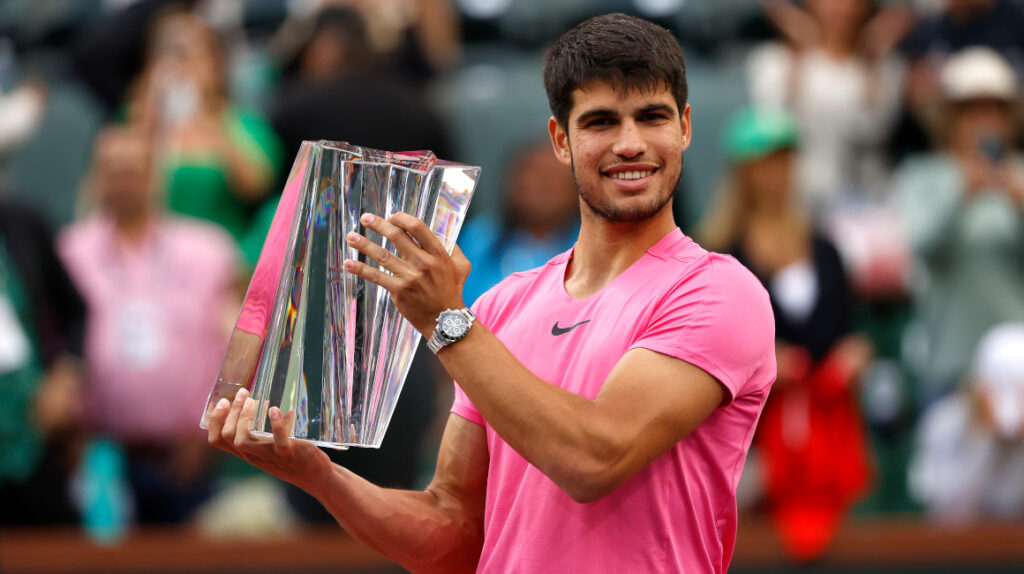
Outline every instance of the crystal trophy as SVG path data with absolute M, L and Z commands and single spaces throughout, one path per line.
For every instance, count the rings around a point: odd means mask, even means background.
M 390 152 L 323 140 L 303 143 L 294 162 L 200 424 L 207 429 L 209 413 L 221 398 L 233 399 L 239 388 L 248 387 L 258 407 L 250 431 L 256 435 L 272 435 L 268 413 L 271 406 L 297 411 L 291 436 L 331 448 L 380 447 L 421 336 L 399 313 L 386 290 L 343 269 L 344 259 L 355 259 L 377 268 L 381 266 L 346 243 L 346 234 L 354 230 L 398 256 L 392 241 L 363 227 L 358 220 L 366 212 L 386 218 L 401 211 L 423 220 L 451 253 L 480 175 L 480 168 L 441 160 L 430 152 Z

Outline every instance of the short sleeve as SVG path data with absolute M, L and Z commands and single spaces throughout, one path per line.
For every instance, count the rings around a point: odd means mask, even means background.
M 475 406 L 457 383 L 454 386 L 455 396 L 451 412 L 469 421 L 477 424 L 483 426 L 485 423 L 484 419 Z
M 703 268 L 682 278 L 660 303 L 647 326 L 629 348 L 644 348 L 688 362 L 711 374 L 728 389 L 731 399 L 771 384 L 775 377 L 774 336 L 775 327 L 768 294 L 754 275 L 731 257 L 711 253 L 709 263 Z

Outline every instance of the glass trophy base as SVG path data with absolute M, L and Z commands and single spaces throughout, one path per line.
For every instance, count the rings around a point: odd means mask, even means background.
M 301 439 L 312 443 L 319 447 L 322 447 L 340 451 L 349 450 L 350 446 L 346 445 L 307 438 L 308 439 Z M 265 437 L 273 439 L 273 433 L 262 431 L 250 431 L 250 434 L 255 437 Z M 372 445 L 352 445 L 354 446 L 358 446 L 366 448 L 380 448 Z

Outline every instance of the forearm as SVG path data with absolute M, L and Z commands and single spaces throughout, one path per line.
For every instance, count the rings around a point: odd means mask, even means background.
M 262 199 L 268 193 L 273 177 L 273 171 L 270 160 L 258 142 L 246 129 L 239 118 L 224 112 L 213 129 L 217 132 L 216 147 L 227 169 L 227 175 L 236 196 L 243 201 L 252 202 Z
M 416 572 L 450 572 L 473 571 L 481 551 L 488 462 L 485 433 L 482 428 L 457 417 L 450 418 L 442 441 L 434 480 L 425 492 L 418 493 L 385 489 L 374 485 L 331 462 L 327 455 L 310 442 L 291 438 L 296 412 L 283 413 L 275 406 L 269 412 L 273 438 L 249 433 L 256 413 L 256 402 L 243 387 L 231 402 L 223 397 L 209 413 L 208 440 L 211 445 L 236 455 L 259 468 L 297 486 L 319 499 L 347 530 L 366 544 Z
M 421 573 L 438 572 L 470 572 L 475 571 L 483 541 L 482 518 L 475 520 L 457 500 L 433 485 L 425 491 L 403 491 L 378 487 L 336 464 L 332 472 L 325 482 L 309 490 L 350 534 L 378 552 L 413 572 Z
M 247 157 L 245 153 L 234 144 L 227 143 L 223 151 L 228 169 L 229 178 L 238 197 L 245 201 L 257 201 L 263 198 L 268 192 L 271 182 L 272 173 L 268 165 L 262 161 Z

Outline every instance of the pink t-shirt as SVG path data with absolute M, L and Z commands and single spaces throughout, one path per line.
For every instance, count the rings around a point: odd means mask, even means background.
M 227 336 L 227 314 L 234 297 L 233 284 L 238 272 L 238 252 L 232 240 L 223 230 L 209 223 L 181 218 L 159 218 L 140 243 L 129 248 L 118 241 L 113 221 L 100 212 L 63 230 L 58 240 L 59 254 L 88 307 L 84 363 L 87 381 L 81 415 L 90 429 L 125 439 L 158 441 L 199 434 L 195 424 L 225 351 Z
M 485 539 L 478 572 L 531 573 L 545 572 L 718 573 L 726 571 L 734 548 L 737 522 L 735 492 L 755 427 L 775 375 L 774 323 L 767 293 L 754 276 L 732 258 L 707 252 L 677 229 L 658 242 L 640 259 L 597 294 L 581 301 L 571 298 L 564 289 L 564 274 L 573 251 L 561 254 L 537 269 L 513 275 L 478 299 L 473 307 L 479 318 L 530 371 L 546 381 L 588 398 L 595 398 L 613 367 L 629 349 L 644 348 L 684 360 L 710 373 L 729 390 L 729 402 L 712 413 L 694 431 L 605 498 L 579 505 L 496 434 L 457 385 L 453 413 L 485 427 L 490 455 L 485 518 Z

